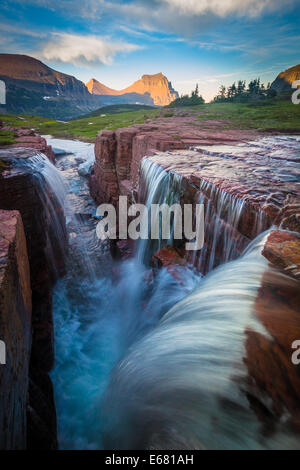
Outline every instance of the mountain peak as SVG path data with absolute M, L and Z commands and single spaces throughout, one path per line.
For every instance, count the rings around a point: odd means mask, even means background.
M 100 95 L 122 95 L 128 93 L 136 93 L 141 95 L 148 94 L 151 96 L 155 105 L 162 106 L 168 105 L 178 97 L 178 93 L 173 89 L 172 85 L 161 71 L 159 73 L 151 75 L 147 74 L 143 75 L 140 79 L 128 87 L 120 91 L 111 89 L 94 79 L 91 79 L 86 85 L 88 88 L 90 93 Z
M 284 92 L 288 92 L 291 90 L 291 86 L 294 81 L 299 80 L 300 80 L 300 64 L 297 65 L 292 67 L 291 67 L 284 71 L 279 74 L 273 83 L 272 82 L 271 88 L 275 90 L 279 93 Z

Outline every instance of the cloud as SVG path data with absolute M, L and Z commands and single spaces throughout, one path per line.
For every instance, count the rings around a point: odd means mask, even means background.
M 172 8 L 186 15 L 199 15 L 212 14 L 221 17 L 225 17 L 234 14 L 239 16 L 254 17 L 258 17 L 265 11 L 273 11 L 282 8 L 283 4 L 282 0 L 207 0 L 162 0 Z M 294 0 L 286 0 L 284 7 L 287 4 L 293 4 Z
M 116 42 L 108 39 L 93 35 L 86 36 L 82 35 L 63 33 L 53 33 L 52 38 L 43 48 L 39 54 L 42 58 L 51 61 L 58 61 L 67 63 L 71 63 L 75 65 L 85 65 L 89 63 L 95 63 L 99 62 L 105 65 L 111 65 L 113 62 L 114 56 L 119 53 L 128 53 L 142 48 L 137 45 L 124 42 Z
M 27 0 L 28 4 L 40 6 L 54 11 L 67 12 L 69 17 L 78 17 L 89 20 L 89 25 L 95 26 L 101 22 L 101 26 L 105 29 L 112 20 L 118 25 L 150 32 L 162 32 L 172 34 L 180 34 L 191 37 L 211 28 L 216 28 L 220 22 L 227 18 L 230 22 L 234 17 L 243 18 L 257 18 L 267 13 L 281 10 L 287 12 L 290 7 L 296 4 L 298 0 L 241 0 L 126 0 L 122 1 L 117 0 L 72 0 Z M 22 3 L 22 0 L 14 0 Z
M 26 29 L 19 26 L 4 23 L 5 20 L 0 19 L 1 25 L 1 32 L 10 35 L 25 36 L 29 36 L 35 38 L 41 38 L 45 36 L 45 34 L 40 32 L 38 32 L 31 30 Z

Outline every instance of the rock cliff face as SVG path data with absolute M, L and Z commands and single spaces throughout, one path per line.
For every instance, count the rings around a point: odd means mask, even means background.
M 91 94 L 100 95 L 118 95 L 122 93 L 121 91 L 118 91 L 110 88 L 101 83 L 94 78 L 91 78 L 87 84 L 86 82 L 86 86 Z
M 169 104 L 177 98 L 178 98 L 178 93 L 173 89 L 172 85 L 162 73 L 159 73 L 154 75 L 143 75 L 141 79 L 135 82 L 130 86 L 120 91 L 111 89 L 99 82 L 95 79 L 91 79 L 86 85 L 90 93 L 98 95 L 113 95 L 117 96 L 127 94 L 135 93 L 139 95 L 143 95 L 148 94 L 152 99 L 154 104 L 158 106 L 164 106 Z
M 269 337 L 261 332 L 253 331 L 250 326 L 246 334 L 246 356 L 244 360 L 248 370 L 248 384 L 253 393 L 249 398 L 253 409 L 267 432 L 272 432 L 276 423 L 285 415 L 296 432 L 300 432 L 300 411 L 299 404 L 300 386 L 299 365 L 293 363 L 291 357 L 293 352 L 292 343 L 300 338 L 300 313 L 299 309 L 300 301 L 299 275 L 300 271 L 300 239 L 299 235 L 279 230 L 275 230 L 270 233 L 265 243 L 262 254 L 270 262 L 271 270 L 264 274 L 255 304 L 254 312 L 269 335 Z M 282 271 L 282 279 L 276 283 L 272 282 L 272 269 Z
M 0 338 L 6 345 L 6 364 L 0 364 L 1 405 L 0 410 L 0 449 L 25 449 L 27 440 L 27 407 L 29 363 L 31 344 L 31 318 L 32 306 L 30 278 L 30 273 L 25 234 L 21 217 L 19 211 L 6 211 L 0 210 Z
M 90 180 L 91 194 L 99 204 L 105 202 L 116 203 L 120 193 L 125 195 L 137 190 L 139 181 L 139 171 L 141 159 L 145 156 L 150 156 L 160 151 L 164 152 L 169 150 L 186 149 L 192 146 L 210 144 L 238 143 L 244 140 L 255 138 L 255 132 L 233 131 L 213 129 L 204 131 L 193 125 L 193 119 L 189 116 L 181 116 L 170 119 L 161 118 L 143 125 L 137 125 L 112 131 L 101 131 L 96 140 L 94 173 Z
M 291 86 L 294 81 L 299 80 L 300 80 L 300 64 L 297 65 L 288 69 L 283 72 L 280 73 L 275 80 L 271 85 L 271 88 L 278 92 L 276 93 L 288 92 L 292 90 Z
M 141 158 L 147 156 L 148 160 L 170 172 L 180 175 L 183 195 L 180 202 L 196 204 L 200 202 L 204 204 L 205 212 L 205 243 L 203 249 L 195 254 L 186 253 L 187 260 L 195 265 L 201 272 L 205 273 L 222 262 L 237 258 L 249 242 L 259 233 L 273 224 L 282 225 L 283 228 L 300 232 L 300 200 L 297 182 L 299 175 L 297 164 L 299 157 L 298 142 L 294 140 L 294 149 L 290 140 L 270 137 L 261 138 L 253 132 L 235 130 L 231 131 L 218 129 L 204 130 L 190 126 L 187 117 L 175 117 L 169 120 L 159 120 L 155 122 L 114 131 L 102 131 L 96 139 L 94 173 L 90 179 L 91 194 L 98 203 L 109 202 L 117 205 L 119 195 L 126 195 L 136 200 L 143 184 L 139 176 Z M 195 150 L 185 150 L 191 146 Z
M 141 93 L 139 94 L 149 93 L 153 99 L 155 105 L 162 106 L 168 105 L 178 97 L 178 93 L 174 90 L 171 84 L 168 80 L 162 73 L 160 73 L 153 75 L 143 75 L 141 79 L 137 81 L 129 87 L 122 91 L 127 93 L 132 92 Z
M 30 326 L 32 330 L 32 344 L 30 360 L 28 411 L 27 428 L 27 447 L 32 448 L 55 448 L 57 444 L 56 437 L 56 419 L 52 388 L 48 373 L 52 369 L 54 355 L 53 344 L 52 298 L 51 292 L 53 284 L 58 276 L 64 272 L 64 248 L 66 248 L 66 236 L 63 213 L 56 197 L 44 178 L 38 171 L 33 171 L 32 167 L 26 165 L 26 160 L 38 155 L 37 150 L 21 148 L 12 148 L 5 150 L 0 150 L 0 208 L 7 210 L 18 210 L 22 217 L 26 238 L 30 269 L 32 297 L 32 320 Z M 61 229 L 59 236 L 57 230 L 57 223 Z

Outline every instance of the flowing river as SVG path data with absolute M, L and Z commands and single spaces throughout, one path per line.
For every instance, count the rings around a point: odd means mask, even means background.
M 59 447 L 64 449 L 228 449 L 299 448 L 299 439 L 282 420 L 271 434 L 263 432 L 241 384 L 246 372 L 243 360 L 244 354 L 245 330 L 249 328 L 264 335 L 269 335 L 253 315 L 253 307 L 263 276 L 267 271 L 272 287 L 291 282 L 287 277 L 270 269 L 267 262 L 260 254 L 265 234 L 259 234 L 239 259 L 226 262 L 203 277 L 192 269 L 182 267 L 184 282 L 179 284 L 164 268 L 153 278 L 145 256 L 149 259 L 157 248 L 140 242 L 133 258 L 121 262 L 112 259 L 108 242 L 100 242 L 96 236 L 96 206 L 90 196 L 86 174 L 93 161 L 93 145 L 76 141 L 47 138 L 48 144 L 63 151 L 58 155 L 56 167 L 61 176 L 62 192 L 66 194 L 64 203 L 69 243 L 66 275 L 55 285 L 53 305 L 55 340 L 55 366 L 51 374 L 54 386 L 58 423 Z M 144 164 L 143 177 L 147 184 L 146 202 L 163 202 L 165 191 L 174 183 L 177 189 L 180 182 Z

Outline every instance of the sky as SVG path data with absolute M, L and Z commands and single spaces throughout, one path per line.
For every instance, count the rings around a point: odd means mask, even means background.
M 94 78 L 112 88 L 119 89 L 125 88 L 145 74 L 164 73 L 179 93 L 189 93 L 198 82 L 200 92 L 207 101 L 214 97 L 222 83 L 227 86 L 240 79 L 248 81 L 259 76 L 264 83 L 273 81 L 279 72 L 300 63 L 300 0 L 83 0 L 1 0 L 0 19 L 0 52 L 26 54 L 39 59 L 52 68 L 72 75 L 86 83 L 90 78 Z

